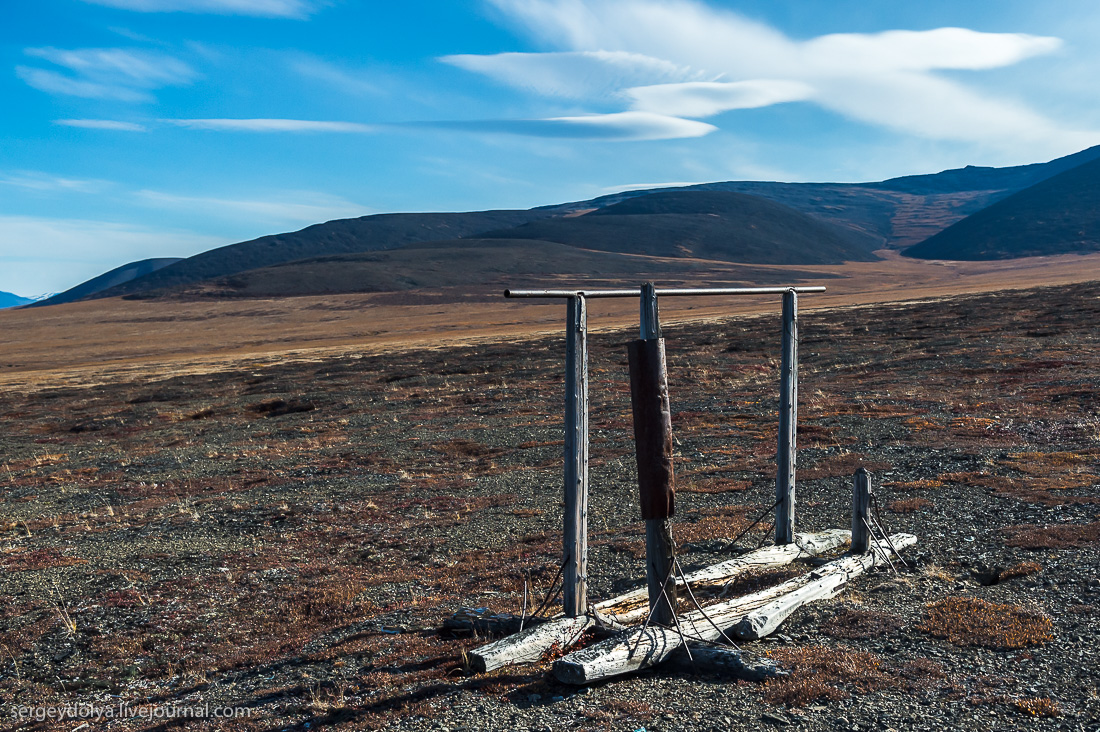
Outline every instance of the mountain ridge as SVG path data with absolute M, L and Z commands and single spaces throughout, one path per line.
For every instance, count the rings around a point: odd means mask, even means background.
M 772 264 L 807 264 L 867 260 L 877 248 L 921 252 L 914 246 L 1028 187 L 1100 159 L 1100 145 L 1048 162 L 1002 168 L 973 166 L 870 183 L 787 183 L 760 181 L 731 181 L 620 192 L 592 199 L 523 210 L 494 210 L 478 212 L 382 214 L 315 224 L 295 232 L 270 235 L 204 252 L 82 297 L 148 297 L 189 288 L 251 271 L 329 256 L 396 250 L 429 242 L 448 242 L 468 238 L 554 242 L 598 251 Z M 720 199 L 730 205 L 707 212 L 694 209 Z M 676 201 L 681 210 L 654 210 L 661 201 Z M 373 272 L 371 282 L 386 275 Z
M 927 259 L 962 260 L 986 260 L 1100 251 L 1100 158 L 1062 172 L 1015 193 L 999 201 L 904 251 L 903 256 Z

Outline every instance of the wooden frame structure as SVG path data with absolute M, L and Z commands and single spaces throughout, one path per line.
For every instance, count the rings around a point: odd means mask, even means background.
M 823 292 L 823 287 L 658 290 L 649 282 L 638 290 L 507 290 L 506 297 L 559 297 L 567 299 L 564 558 L 563 569 L 563 613 L 550 618 L 511 617 L 455 614 L 450 628 L 506 628 L 519 631 L 468 653 L 470 668 L 479 673 L 509 665 L 540 661 L 549 649 L 568 649 L 588 631 L 602 633 L 604 640 L 566 655 L 554 663 L 553 674 L 563 683 L 584 684 L 668 662 L 720 672 L 753 681 L 784 674 L 770 662 L 747 664 L 736 647 L 706 645 L 687 648 L 691 643 L 758 639 L 770 634 L 801 605 L 836 595 L 854 578 L 882 562 L 918 540 L 911 534 L 888 535 L 871 512 L 871 477 L 861 468 L 853 477 L 852 529 L 794 534 L 795 453 L 797 428 L 797 292 Z M 771 293 L 783 294 L 783 327 L 775 543 L 677 578 L 668 519 L 673 513 L 671 414 L 658 310 L 658 295 L 732 295 Z M 587 597 L 588 414 L 587 297 L 640 297 L 640 339 L 628 345 L 641 509 L 646 523 L 647 586 L 590 606 Z M 853 550 L 804 574 L 747 595 L 724 599 L 736 577 L 759 568 L 780 566 L 837 549 L 850 541 Z M 696 608 L 677 615 L 676 590 L 683 587 Z M 707 590 L 717 602 L 702 608 L 692 591 Z
M 657 288 L 650 282 L 637 289 L 585 290 L 581 289 L 505 290 L 505 298 L 554 298 L 567 300 L 566 337 L 566 363 L 563 560 L 563 613 L 573 619 L 587 613 L 587 518 L 588 496 L 588 396 L 587 299 L 640 297 L 640 342 L 653 341 L 652 349 L 660 351 L 660 373 L 651 374 L 657 389 L 663 376 L 663 342 L 659 325 L 659 296 L 732 296 L 782 294 L 783 313 L 780 420 L 776 490 L 775 544 L 790 544 L 794 539 L 795 477 L 796 453 L 798 360 L 797 293 L 824 293 L 825 286 L 783 286 L 736 288 Z M 666 581 L 671 573 L 671 545 L 667 516 L 646 516 L 647 582 L 650 588 L 650 606 L 655 609 L 657 622 L 671 622 L 674 590 Z M 639 445 L 639 471 L 643 471 L 641 449 Z M 639 415 L 636 410 L 635 427 L 637 435 Z

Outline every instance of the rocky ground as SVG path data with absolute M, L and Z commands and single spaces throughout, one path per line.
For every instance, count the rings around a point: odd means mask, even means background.
M 0 518 L 0 728 L 73 729 L 79 724 L 16 719 L 18 709 L 77 703 L 163 707 L 201 703 L 247 707 L 252 716 L 234 721 L 91 721 L 86 729 L 200 729 L 633 730 L 1100 729 L 1100 422 L 1098 415 L 1100 283 L 803 314 L 797 526 L 804 531 L 849 526 L 850 476 L 861 465 L 873 473 L 884 524 L 920 537 L 897 572 L 879 568 L 833 599 L 797 611 L 771 639 L 743 645 L 746 653 L 773 657 L 791 676 L 759 685 L 665 668 L 580 689 L 560 685 L 548 674 L 550 661 L 481 675 L 468 673 L 463 654 L 484 640 L 440 636 L 440 620 L 464 606 L 520 613 L 525 584 L 540 601 L 560 562 L 562 338 L 311 362 L 274 362 L 241 370 L 0 394 Z M 765 524 L 730 542 L 773 502 L 779 326 L 777 315 L 666 327 L 677 458 L 676 537 L 687 569 L 728 559 L 768 538 Z M 625 344 L 632 332 L 592 334 L 590 592 L 596 600 L 635 587 L 642 572 Z M 780 581 L 789 571 L 750 577 L 745 587 Z

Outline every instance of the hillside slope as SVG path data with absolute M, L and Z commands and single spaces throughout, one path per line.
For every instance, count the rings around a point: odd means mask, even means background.
M 872 260 L 876 242 L 869 236 L 833 225 L 784 205 L 756 196 L 724 191 L 670 191 L 634 197 L 580 216 L 543 219 L 510 229 L 485 233 L 484 238 L 530 239 L 556 242 L 587 249 L 665 257 L 690 257 L 735 262 L 763 264 L 822 264 Z
M 296 232 L 268 236 L 207 251 L 140 278 L 96 293 L 94 297 L 106 297 L 177 288 L 205 280 L 310 257 L 390 249 L 424 241 L 459 238 L 506 226 L 512 226 L 549 215 L 543 211 L 485 211 L 465 213 L 424 213 L 380 214 L 313 225 Z
M 590 287 L 657 278 L 666 283 L 683 277 L 730 286 L 787 281 L 797 273 L 688 258 L 665 258 L 588 250 L 554 242 L 527 240 L 491 239 L 469 239 L 418 244 L 393 250 L 329 256 L 286 263 L 208 281 L 181 291 L 182 296 L 246 297 L 363 292 L 398 292 L 415 289 L 459 288 L 470 295 L 498 294 L 503 288 L 547 283 L 557 277 L 567 278 L 571 284 L 583 283 Z
M 1100 251 L 1100 160 L 1093 160 L 1020 191 L 972 215 L 905 251 L 904 256 L 928 259 L 981 260 L 1091 252 Z
M 35 303 L 34 306 L 60 304 L 79 300 L 116 286 L 124 284 L 181 261 L 183 258 L 152 258 L 129 263 L 121 266 L 84 282 L 65 291 Z

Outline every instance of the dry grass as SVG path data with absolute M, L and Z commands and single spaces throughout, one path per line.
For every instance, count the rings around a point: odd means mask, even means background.
M 919 498 L 904 499 L 891 501 L 887 507 L 891 512 L 899 514 L 906 514 L 919 511 L 932 505 L 932 501 L 917 497 Z
M 1012 704 L 1018 710 L 1030 716 L 1035 717 L 1056 718 L 1062 715 L 1062 711 L 1059 704 L 1048 697 L 1038 697 L 1013 700 Z
M 1003 529 L 1007 545 L 1031 549 L 1060 549 L 1077 548 L 1100 542 L 1100 521 L 1088 524 L 1078 525 L 1065 524 L 1049 526 L 1024 525 Z
M 944 484 L 943 480 L 937 479 L 921 479 L 910 481 L 889 481 L 882 484 L 882 488 L 889 488 L 906 491 L 913 490 L 925 490 L 939 488 Z
M 1032 575 L 1041 571 L 1042 567 L 1039 563 L 1032 561 L 1025 561 L 1016 564 L 1000 572 L 997 577 L 998 581 L 1004 581 L 1015 578 Z
M 894 666 L 873 653 L 857 651 L 845 646 L 807 646 L 776 649 L 768 652 L 768 656 L 790 672 L 790 676 L 768 681 L 763 687 L 765 702 L 795 707 L 802 707 L 814 702 L 847 698 L 851 690 L 863 694 L 885 689 L 927 689 L 930 684 L 946 676 L 942 668 L 934 662 L 927 659 L 918 659 Z
M 1009 604 L 998 604 L 975 598 L 950 597 L 926 605 L 924 622 L 917 626 L 919 630 L 935 637 L 943 638 L 958 646 L 977 646 L 999 649 L 1017 649 L 1035 645 L 1041 645 L 1052 639 L 1053 623 L 1046 614 Z

